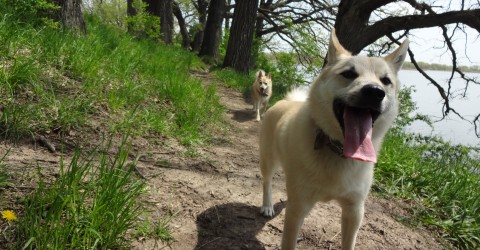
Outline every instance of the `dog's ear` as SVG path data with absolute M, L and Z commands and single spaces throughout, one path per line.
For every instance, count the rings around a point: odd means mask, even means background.
M 393 52 L 385 57 L 385 60 L 391 63 L 396 71 L 397 72 L 400 70 L 405 60 L 408 49 L 409 44 L 409 40 L 405 39 L 399 48 L 398 48 Z
M 336 35 L 335 29 L 332 29 L 330 39 L 329 49 L 327 55 L 327 64 L 332 64 L 343 58 L 351 56 L 351 52 L 350 52 L 343 47 L 338 40 L 338 39 Z
M 261 70 L 260 69 L 257 73 L 257 78 L 259 79 L 263 77 L 263 71 Z
M 271 73 L 268 73 L 267 77 L 270 79 L 272 78 Z

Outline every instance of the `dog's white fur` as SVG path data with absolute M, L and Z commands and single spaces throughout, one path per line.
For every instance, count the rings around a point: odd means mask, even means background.
M 261 117 L 266 111 L 268 106 L 268 102 L 272 94 L 272 85 L 271 72 L 267 76 L 263 70 L 259 70 L 256 74 L 255 80 L 252 86 L 252 90 L 251 94 L 253 103 L 253 108 L 256 113 L 256 121 L 260 121 Z
M 272 177 L 275 169 L 282 166 L 285 174 L 288 200 L 282 240 L 282 249 L 295 249 L 297 237 L 304 219 L 316 202 L 338 201 L 342 209 L 341 221 L 342 249 L 354 249 L 356 236 L 364 214 L 364 203 L 372 183 L 374 164 L 341 157 L 325 146 L 315 150 L 314 147 L 317 130 L 321 129 L 331 139 L 344 143 L 344 137 L 341 126 L 334 113 L 333 103 L 336 98 L 347 101 L 357 95 L 362 87 L 368 84 L 372 84 L 385 91 L 385 96 L 381 103 L 381 113 L 373 126 L 372 142 L 378 153 L 385 135 L 398 113 L 398 104 L 399 82 L 396 76 L 404 61 L 408 47 L 408 40 L 405 40 L 399 48 L 384 58 L 360 56 L 354 56 L 340 45 L 333 29 L 328 54 L 328 64 L 312 85 L 307 98 L 298 91 L 288 95 L 286 99 L 278 102 L 265 113 L 261 126 L 260 137 L 260 165 L 263 178 L 263 203 L 260 213 L 269 217 L 274 215 L 272 199 Z M 359 74 L 354 80 L 341 76 L 342 72 L 352 68 Z M 382 83 L 382 77 L 389 77 L 391 84 Z

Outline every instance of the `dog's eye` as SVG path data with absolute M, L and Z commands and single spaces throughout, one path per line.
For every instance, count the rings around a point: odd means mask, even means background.
M 392 83 L 390 79 L 391 78 L 385 77 L 383 77 L 380 79 L 381 81 L 384 85 L 388 85 Z
M 357 73 L 353 70 L 349 70 L 345 71 L 339 74 L 342 75 L 344 78 L 349 79 L 354 79 L 358 77 L 358 73 Z

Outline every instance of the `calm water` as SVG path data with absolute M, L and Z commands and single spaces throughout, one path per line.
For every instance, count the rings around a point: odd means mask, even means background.
M 438 135 L 447 140 L 455 144 L 460 144 L 476 146 L 480 146 L 480 139 L 476 137 L 474 130 L 474 126 L 467 121 L 463 121 L 452 113 L 448 117 L 441 121 L 435 122 L 432 128 L 422 122 L 416 122 L 408 128 L 412 132 L 418 133 L 424 135 Z M 404 86 L 413 86 L 416 90 L 412 95 L 413 101 L 417 104 L 417 108 L 416 112 L 430 116 L 434 120 L 439 120 L 442 116 L 442 100 L 436 88 L 417 71 L 409 70 L 402 70 L 399 74 L 400 80 Z M 464 83 L 463 79 L 455 79 L 452 85 L 453 93 L 458 95 L 455 99 L 451 101 L 451 106 L 454 108 L 468 120 L 471 121 L 480 111 L 480 86 L 470 83 L 467 94 L 467 98 L 462 98 Z M 446 89 L 446 82 L 451 72 L 441 71 L 428 71 L 427 73 Z M 473 74 L 471 73 L 467 76 L 476 77 L 480 80 L 480 74 Z

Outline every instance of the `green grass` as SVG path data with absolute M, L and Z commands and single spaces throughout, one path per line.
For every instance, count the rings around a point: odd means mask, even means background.
M 411 209 L 413 218 L 405 218 L 410 224 L 427 226 L 437 229 L 442 237 L 461 249 L 477 249 L 480 245 L 480 185 L 480 177 L 479 172 L 480 168 L 479 149 L 458 145 L 452 145 L 438 138 L 415 136 L 405 133 L 395 128 L 386 138 L 380 158 L 376 166 L 374 189 L 379 193 L 388 197 L 395 197 L 412 201 L 414 205 Z
M 251 97 L 250 96 L 251 89 L 254 79 L 255 81 L 255 72 L 252 71 L 249 75 L 240 74 L 236 72 L 232 69 L 225 68 L 223 69 L 215 69 L 213 72 L 222 82 L 225 86 L 238 90 L 247 98 Z
M 156 133 L 177 137 L 185 144 L 190 145 L 205 139 L 222 118 L 221 114 L 222 108 L 219 104 L 215 86 L 204 87 L 200 81 L 191 77 L 188 70 L 203 65 L 195 55 L 180 48 L 164 46 L 153 41 L 135 39 L 116 28 L 99 23 L 95 17 L 87 17 L 88 35 L 78 36 L 47 27 L 41 29 L 17 22 L 10 14 L 2 14 L 0 20 L 0 95 L 5 98 L 0 99 L 0 136 L 6 139 L 19 139 L 51 132 L 63 133 L 72 130 L 80 130 L 101 111 L 107 110 L 111 119 L 106 122 L 112 133 L 133 126 L 136 134 Z
M 60 175 L 56 180 L 49 184 L 41 177 L 40 168 L 38 175 L 40 179 L 39 185 L 33 193 L 25 198 L 23 213 L 20 217 L 17 242 L 19 248 L 34 249 L 115 249 L 127 246 L 127 241 L 125 237 L 127 231 L 137 226 L 137 221 L 143 210 L 137 200 L 144 190 L 145 182 L 135 178 L 134 163 L 127 163 L 129 149 L 124 139 L 115 156 L 110 156 L 105 153 L 95 153 L 100 152 L 108 152 L 108 146 L 83 156 L 80 151 L 76 151 L 69 163 L 66 159 L 62 159 Z
M 145 237 L 152 238 L 156 240 L 160 240 L 168 245 L 175 240 L 168 227 L 168 225 L 175 216 L 175 214 L 171 214 L 167 215 L 162 215 L 160 221 L 153 222 L 149 219 L 146 219 L 142 222 L 138 223 L 136 230 L 133 234 L 133 237 L 137 238 L 140 237 Z M 146 218 L 151 218 L 151 211 Z
M 8 151 L 3 155 L 4 156 L 0 155 L 1 159 L 0 157 L 0 195 L 2 192 L 2 188 L 10 184 L 10 178 L 6 171 L 5 172 L 5 167 L 4 162 L 3 162 L 8 153 Z

